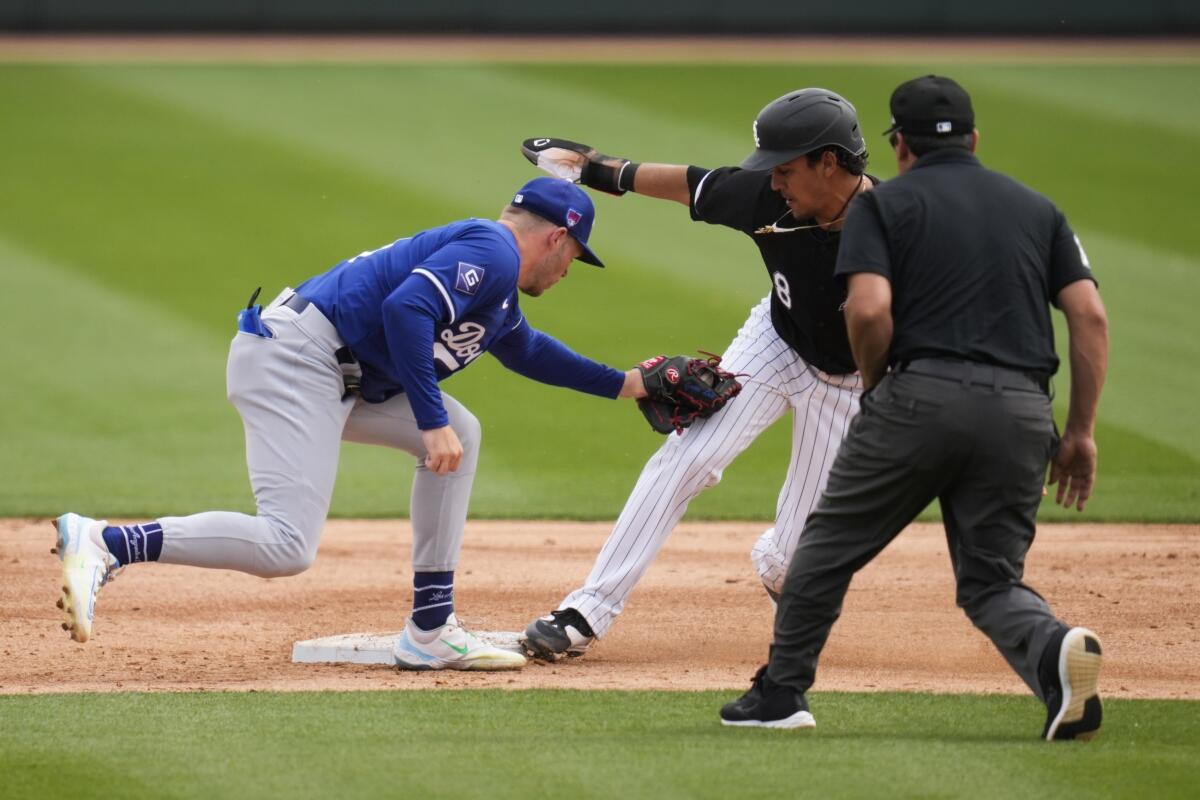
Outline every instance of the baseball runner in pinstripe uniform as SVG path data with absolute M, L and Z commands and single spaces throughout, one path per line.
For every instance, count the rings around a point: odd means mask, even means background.
M 864 172 L 868 155 L 853 106 L 834 92 L 813 88 L 790 93 L 765 106 L 754 122 L 755 151 L 740 166 L 708 170 L 693 166 L 638 163 L 604 155 L 577 143 L 555 139 L 527 140 L 524 154 L 544 169 L 616 195 L 630 191 L 687 205 L 693 219 L 732 228 L 753 238 L 771 279 L 771 293 L 755 306 L 723 356 L 723 366 L 743 377 L 743 391 L 724 413 L 696 423 L 680 436 L 672 436 L 648 462 L 583 586 L 571 592 L 550 615 L 534 620 L 526 629 L 524 643 L 529 653 L 544 660 L 582 654 L 593 639 L 603 636 L 623 609 L 629 595 L 695 496 L 720 480 L 723 470 L 770 425 L 791 410 L 794 419 L 790 464 L 777 503 L 775 522 L 755 543 L 750 557 L 769 595 L 777 597 L 804 522 L 824 488 L 828 470 L 857 407 L 861 386 L 850 350 L 841 309 L 846 294 L 833 280 L 842 220 L 851 199 L 877 182 Z

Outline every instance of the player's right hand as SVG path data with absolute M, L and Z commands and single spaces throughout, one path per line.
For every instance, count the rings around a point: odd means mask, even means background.
M 638 165 L 627 159 L 605 155 L 587 145 L 564 139 L 550 138 L 534 138 L 523 141 L 521 149 L 523 155 L 532 163 L 554 176 L 576 182 L 597 190 L 620 196 L 632 188 L 632 179 Z
M 463 455 L 463 449 L 460 441 L 453 429 L 448 425 L 443 427 L 421 431 L 421 438 L 426 450 L 425 466 L 439 476 L 443 476 L 458 469 Z

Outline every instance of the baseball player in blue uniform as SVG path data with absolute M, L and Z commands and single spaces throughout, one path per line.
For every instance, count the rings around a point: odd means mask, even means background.
M 395 447 L 417 456 L 411 506 L 414 581 L 413 612 L 393 648 L 397 666 L 407 669 L 515 669 L 525 665 L 523 656 L 484 644 L 461 626 L 454 615 L 453 583 L 480 446 L 480 422 L 438 384 L 489 352 L 509 369 L 536 380 L 610 398 L 644 396 L 642 377 L 636 368 L 625 373 L 583 357 L 528 324 L 518 305 L 518 292 L 537 297 L 566 275 L 572 259 L 604 266 L 588 244 L 595 210 L 586 193 L 568 181 L 543 177 L 523 185 L 497 221 L 473 218 L 430 229 L 344 261 L 280 295 L 262 311 L 252 303 L 241 315 L 227 365 L 228 395 L 244 421 L 248 470 L 257 505 L 257 515 L 217 511 L 119 527 L 68 512 L 57 520 L 57 550 L 63 566 L 63 625 L 79 643 L 91 637 L 94 601 L 99 588 L 130 562 L 151 561 L 236 570 L 264 577 L 297 575 L 314 560 L 334 485 L 341 440 Z

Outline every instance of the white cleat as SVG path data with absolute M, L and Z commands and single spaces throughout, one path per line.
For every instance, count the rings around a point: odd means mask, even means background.
M 56 552 L 62 562 L 63 571 L 62 594 L 56 605 L 64 612 L 65 620 L 62 627 L 70 632 L 71 638 L 78 642 L 86 642 L 91 637 L 95 599 L 101 587 L 113 578 L 120 567 L 116 559 L 108 552 L 100 536 L 107 523 L 67 512 L 56 520 L 57 540 Z
M 397 638 L 393 646 L 393 653 L 397 668 L 405 670 L 437 670 L 442 669 L 495 671 L 520 669 L 526 665 L 526 658 L 520 654 L 484 643 L 460 625 L 452 613 L 444 626 L 431 631 L 421 631 L 409 617 L 404 631 Z

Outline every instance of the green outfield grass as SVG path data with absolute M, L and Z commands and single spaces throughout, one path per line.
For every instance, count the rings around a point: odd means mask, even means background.
M 72 509 L 95 515 L 142 516 L 220 508 L 250 510 L 239 420 L 224 398 L 224 357 L 237 309 L 258 284 L 270 295 L 354 254 L 424 227 L 467 216 L 492 216 L 533 171 L 516 153 L 520 139 L 534 135 L 570 136 L 634 158 L 715 166 L 738 162 L 751 147 L 749 122 L 764 103 L 792 88 L 825 84 L 857 102 L 880 177 L 895 174 L 884 138 L 889 90 L 927 65 L 597 66 L 552 65 L 46 65 L 0 64 L 0 176 L 0 312 L 7 345 L 0 350 L 1 515 L 44 515 Z M 1051 195 L 1065 209 L 1087 248 L 1112 316 L 1112 368 L 1100 421 L 1101 472 L 1089 519 L 1200 521 L 1200 416 L 1195 413 L 1200 360 L 1200 227 L 1191 220 L 1200 173 L 1200 105 L 1194 102 L 1197 65 L 988 65 L 938 66 L 972 90 L 983 137 L 981 158 Z M 602 271 L 581 265 L 547 297 L 522 303 L 529 320 L 587 354 L 622 367 L 657 352 L 723 349 L 769 282 L 752 244 L 736 233 L 690 222 L 684 208 L 633 196 L 600 198 L 594 245 L 611 267 Z M 474 410 L 484 424 L 484 448 L 472 511 L 478 517 L 615 518 L 644 461 L 659 442 L 628 403 L 613 403 L 531 383 L 485 359 L 444 386 Z M 781 422 L 728 471 L 723 484 L 694 503 L 692 517 L 770 518 L 787 459 L 789 426 Z M 347 446 L 332 513 L 342 516 L 406 515 L 412 462 L 407 455 Z M 1065 376 L 1058 380 L 1060 418 L 1068 388 Z M 1046 519 L 1078 518 L 1047 507 Z
M 433 692 L 93 695 L 0 697 L 0 770 L 5 798 L 418 797 L 494 798 L 573 797 L 731 798 L 736 797 L 979 797 L 1192 797 L 1200 777 L 1200 741 L 1195 736 L 1196 702 L 1109 701 L 1102 735 L 1090 743 L 1045 743 L 1038 739 L 1044 712 L 1033 699 L 1020 697 L 818 693 L 812 700 L 818 728 L 805 731 L 736 730 L 721 727 L 715 713 L 735 692 L 673 693 L 667 692 L 465 691 Z

